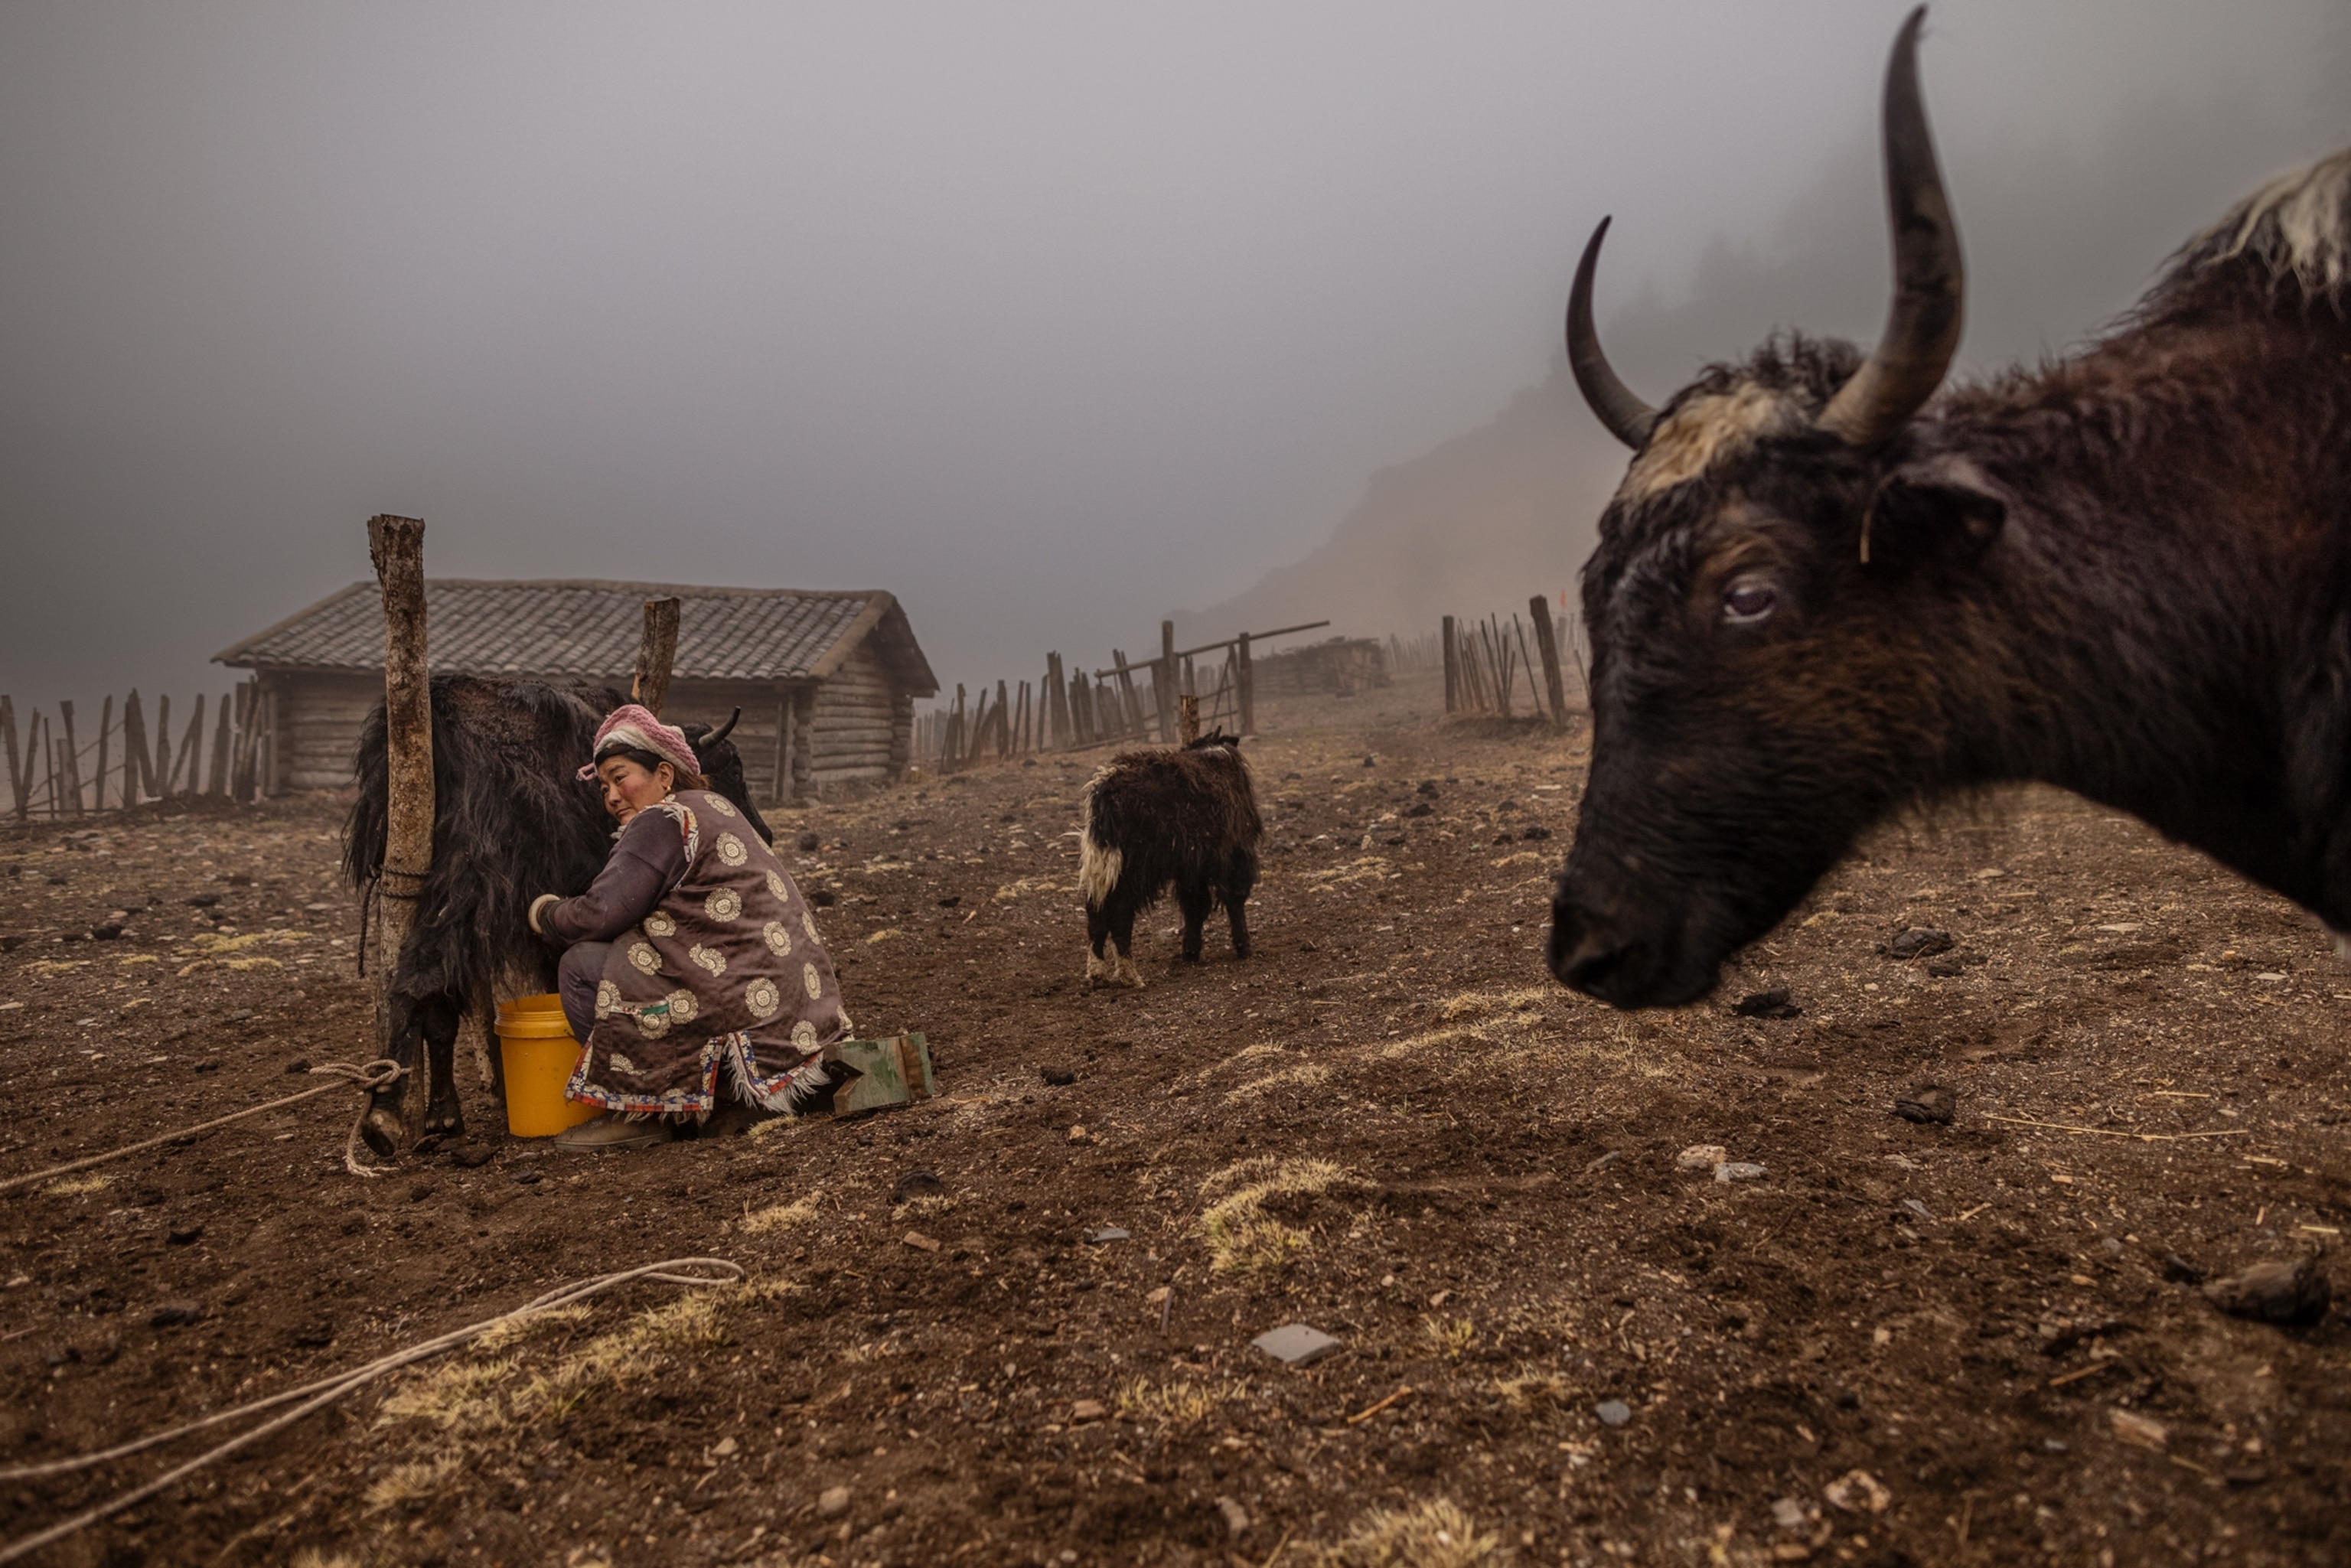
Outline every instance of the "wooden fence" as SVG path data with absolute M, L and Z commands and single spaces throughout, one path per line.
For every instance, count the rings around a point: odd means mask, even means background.
M 1584 641 L 1575 615 L 1553 613 L 1541 595 L 1531 597 L 1525 620 L 1514 612 L 1507 622 L 1490 615 L 1481 622 L 1463 622 L 1446 615 L 1437 642 L 1443 669 L 1447 714 L 1547 717 L 1562 729 L 1570 723 L 1571 691 L 1577 709 L 1587 705 L 1588 686 Z M 1520 686 L 1524 685 L 1524 708 L 1516 706 Z
M 1073 751 L 1122 743 L 1179 744 L 1191 732 L 1220 726 L 1239 735 L 1255 732 L 1255 647 L 1270 640 L 1327 626 L 1328 621 L 1280 628 L 1183 649 L 1176 648 L 1173 622 L 1162 622 L 1160 653 L 1147 661 L 1131 661 L 1123 649 L 1113 649 L 1109 667 L 1067 669 L 1060 652 L 1049 653 L 1038 681 L 981 683 L 975 693 L 958 682 L 952 703 L 915 718 L 913 759 L 928 769 L 951 770 L 991 758 L 1007 758 L 1043 752 Z
M 274 771 L 276 741 L 271 708 L 256 680 L 247 680 L 220 696 L 207 746 L 206 698 L 200 693 L 174 745 L 171 698 L 159 697 L 152 728 L 135 688 L 118 705 L 110 695 L 103 702 L 95 736 L 85 743 L 78 738 L 74 704 L 60 700 L 53 716 L 36 708 L 26 716 L 21 735 L 13 698 L 0 694 L 0 745 L 5 745 L 9 811 L 17 821 L 75 816 L 175 797 L 211 795 L 250 802 Z

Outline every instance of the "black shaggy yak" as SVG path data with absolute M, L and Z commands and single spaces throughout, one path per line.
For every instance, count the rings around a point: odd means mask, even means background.
M 401 952 L 377 958 L 391 965 L 392 1059 L 413 1068 L 420 1040 L 425 1047 L 430 1094 L 423 1127 L 429 1134 L 463 1131 L 454 1072 L 454 1042 L 463 1019 L 490 1018 L 498 983 L 551 991 L 556 955 L 528 929 L 527 908 L 539 893 L 582 893 L 604 863 L 613 829 L 596 784 L 577 779 L 602 717 L 627 699 L 611 688 L 560 688 L 523 681 L 441 675 L 431 682 L 435 812 L 433 861 Z M 376 896 L 385 852 L 388 785 L 384 714 L 379 703 L 363 727 L 355 759 L 358 795 L 347 824 L 343 870 L 356 886 Z M 773 836 L 748 798 L 740 755 L 726 738 L 733 718 L 721 727 L 683 725 L 713 789 L 739 805 L 764 841 Z M 389 1158 L 403 1140 L 406 1079 L 377 1095 L 361 1127 L 370 1146 Z
M 1875 351 L 1790 340 L 1709 372 L 1653 409 L 1611 371 L 1592 328 L 1595 233 L 1576 274 L 1568 317 L 1570 361 L 1593 412 L 1635 452 L 1583 576 L 1594 732 L 1589 790 L 1553 908 L 1550 966 L 1564 983 L 1622 1007 L 1684 1004 L 1708 991 L 1725 957 L 1780 922 L 1870 824 L 1912 803 L 2010 781 L 2043 780 L 2128 812 L 2310 909 L 2340 932 L 2351 927 L 2351 151 L 2271 180 L 2183 248 L 2118 329 L 2075 358 L 1939 392 L 1959 339 L 1964 294 L 1960 253 L 1917 88 L 1918 13 L 1901 30 L 1886 78 L 1884 136 L 1896 288 Z
M 1132 957 L 1133 927 L 1138 913 L 1154 904 L 1172 882 L 1184 917 L 1183 958 L 1200 961 L 1205 921 L 1218 901 L 1227 909 L 1235 956 L 1246 958 L 1251 948 L 1244 905 L 1257 878 L 1262 822 L 1238 739 L 1217 730 L 1178 750 L 1121 753 L 1092 778 L 1082 792 L 1080 885 L 1087 904 L 1090 984 L 1139 987 L 1144 983 Z

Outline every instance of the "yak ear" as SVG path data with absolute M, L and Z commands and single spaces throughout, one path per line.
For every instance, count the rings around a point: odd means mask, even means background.
M 2008 503 L 1999 489 L 1970 459 L 1951 455 L 1942 455 L 1896 466 L 1880 481 L 1863 519 L 1859 555 L 1863 564 L 1896 571 L 1934 562 L 1973 559 L 1993 542 L 2006 523 Z

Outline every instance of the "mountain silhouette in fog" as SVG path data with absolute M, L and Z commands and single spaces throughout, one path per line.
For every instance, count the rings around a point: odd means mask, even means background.
M 2137 104 L 2092 143 L 2051 144 L 2021 139 L 1942 151 L 1968 264 L 1968 322 L 1955 376 L 1980 376 L 2061 356 L 2084 344 L 2130 306 L 2171 252 L 2266 177 L 2351 142 L 2351 85 L 2338 70 L 2306 102 L 2214 108 L 2157 96 Z M 1490 421 L 1377 474 L 1324 544 L 1227 601 L 1177 618 L 1179 638 L 1196 640 L 1323 616 L 1346 634 L 1409 636 L 1435 630 L 1441 615 L 1524 612 L 1530 594 L 1573 592 L 1600 512 L 1625 471 L 1627 452 L 1602 431 L 1576 392 L 1562 351 L 1553 353 L 1547 380 L 1520 392 Z M 1699 257 L 1687 290 L 1663 300 L 1624 257 L 1646 208 L 1673 200 L 1670 189 L 1647 188 L 1621 199 L 1596 292 L 1601 335 L 1620 374 L 1648 402 L 1661 402 L 1708 361 L 1742 357 L 1775 329 L 1874 343 L 1886 308 L 1890 275 L 1876 141 L 1856 139 L 1827 163 L 1766 235 L 1747 245 L 1718 240 Z M 2332 57 L 2351 68 L 2351 23 L 2337 23 L 2326 46 Z M 1573 256 L 1561 257 L 1562 313 Z

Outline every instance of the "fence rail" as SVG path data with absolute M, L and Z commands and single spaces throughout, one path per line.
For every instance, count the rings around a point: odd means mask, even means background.
M 198 694 L 175 746 L 170 695 L 159 697 L 152 728 L 135 687 L 118 705 L 110 694 L 103 700 L 96 735 L 87 742 L 78 739 L 74 703 L 59 700 L 53 716 L 36 706 L 26 716 L 21 732 L 13 696 L 0 694 L 0 747 L 5 747 L 8 812 L 17 821 L 85 815 L 159 800 L 210 794 L 250 802 L 275 771 L 277 738 L 272 705 L 253 678 L 221 695 L 206 747 L 206 695 Z

